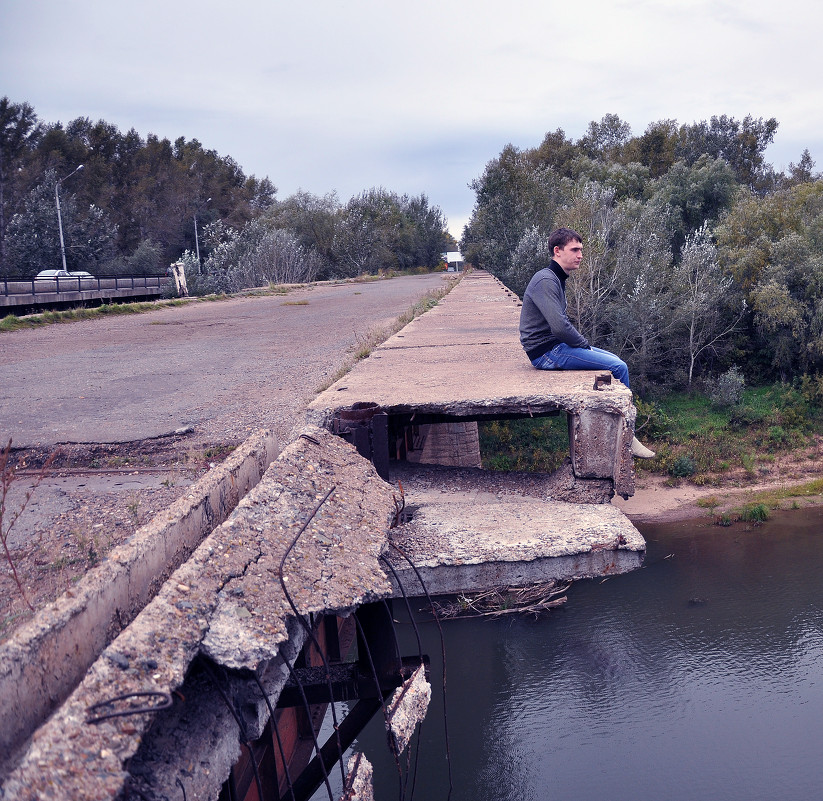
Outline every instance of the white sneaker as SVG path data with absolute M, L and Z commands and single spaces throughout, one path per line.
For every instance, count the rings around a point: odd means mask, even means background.
M 631 451 L 633 456 L 638 458 L 649 459 L 654 458 L 656 454 L 651 450 L 645 446 L 635 437 L 634 437 L 631 444 Z

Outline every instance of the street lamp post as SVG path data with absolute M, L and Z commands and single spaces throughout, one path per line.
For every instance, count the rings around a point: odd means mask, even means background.
M 84 165 L 80 164 L 69 174 L 62 179 L 57 180 L 55 184 L 55 196 L 58 220 L 59 232 L 63 271 L 67 271 L 64 240 L 62 225 L 61 211 L 59 197 L 59 187 L 62 182 L 79 171 L 82 170 Z
M 197 222 L 196 212 L 193 216 L 194 218 L 195 246 L 196 244 L 196 254 L 198 269 L 198 276 L 201 272 L 201 265 L 199 247 L 199 242 Z M 206 200 L 206 205 L 211 201 L 211 197 Z

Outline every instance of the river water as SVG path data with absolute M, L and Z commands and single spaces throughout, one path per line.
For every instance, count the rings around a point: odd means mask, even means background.
M 823 508 L 784 513 L 756 528 L 721 528 L 699 521 L 665 525 L 638 525 L 649 545 L 644 567 L 628 575 L 576 583 L 568 593 L 568 605 L 541 619 L 460 620 L 443 623 L 447 671 L 446 694 L 451 789 L 446 758 L 438 630 L 432 622 L 420 622 L 424 649 L 432 658 L 433 700 L 421 733 L 413 797 L 422 801 L 528 801 L 608 799 L 612 801 L 695 801 L 699 799 L 807 801 L 823 798 Z M 375 797 L 380 801 L 401 797 L 398 769 L 386 748 L 382 718 L 378 715 L 357 743 L 375 767 Z M 411 625 L 402 624 L 404 653 L 418 653 Z M 396 617 L 403 618 L 401 604 L 395 602 Z

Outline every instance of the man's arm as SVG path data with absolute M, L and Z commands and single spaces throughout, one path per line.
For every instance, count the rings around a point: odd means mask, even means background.
M 589 348 L 589 344 L 586 338 L 572 325 L 567 316 L 565 299 L 559 279 L 551 274 L 541 280 L 532 295 L 532 299 L 551 329 L 553 335 L 562 342 L 572 347 L 583 348 Z

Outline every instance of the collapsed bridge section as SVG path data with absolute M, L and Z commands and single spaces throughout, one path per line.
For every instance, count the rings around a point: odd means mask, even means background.
M 2 786 L 7 798 L 85 799 L 174 797 L 219 798 L 241 769 L 259 771 L 255 741 L 272 733 L 271 720 L 287 721 L 293 700 L 305 692 L 307 704 L 357 698 L 362 715 L 384 708 L 392 690 L 411 681 L 410 664 L 399 658 L 390 642 L 391 616 L 375 607 L 400 597 L 477 592 L 492 588 L 623 573 L 641 565 L 646 543 L 630 523 L 609 501 L 613 494 L 632 495 L 635 486 L 630 450 L 635 414 L 630 391 L 608 376 L 590 372 L 542 373 L 531 368 L 517 343 L 518 300 L 487 273 L 469 273 L 440 305 L 402 330 L 312 403 L 307 427 L 277 458 L 224 522 L 212 531 L 119 635 L 108 643 L 69 697 L 34 734 Z M 563 413 L 569 417 L 570 463 L 552 476 L 503 475 L 478 469 L 476 421 Z M 326 665 L 319 681 L 296 680 L 300 670 L 318 667 L 311 650 L 336 663 L 353 637 L 357 641 L 358 666 Z M 317 742 L 317 758 L 290 785 L 305 787 L 305 796 L 329 768 Z M 274 753 L 274 792 L 282 794 L 286 759 Z M 341 753 L 343 735 L 329 750 Z

